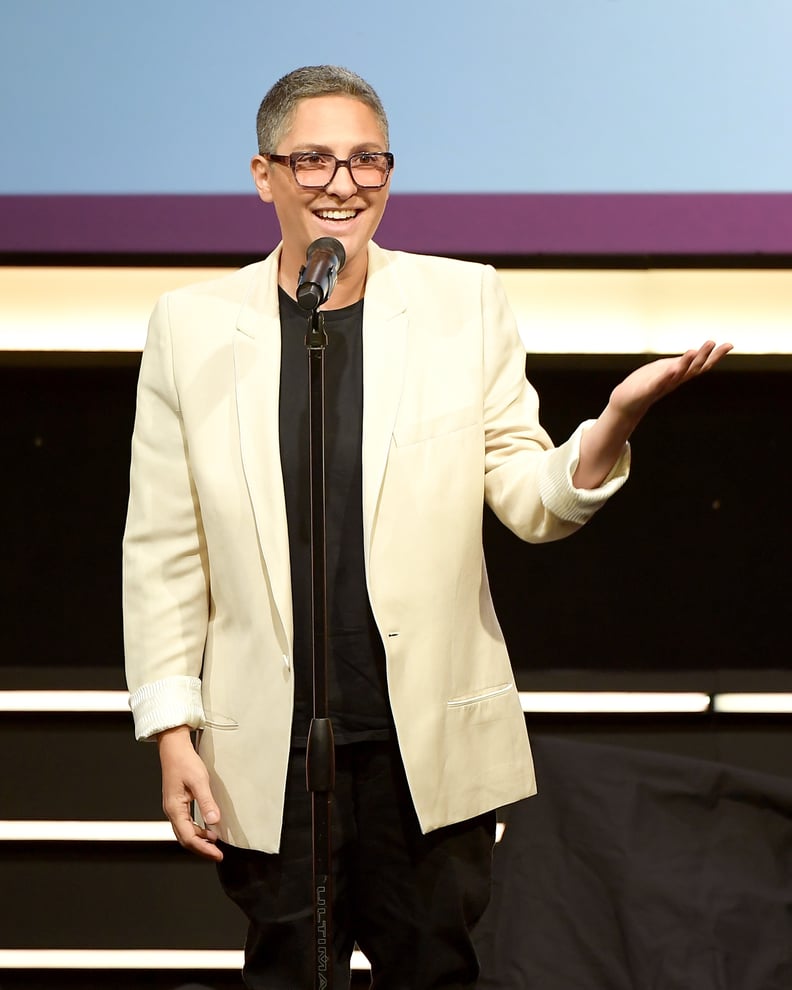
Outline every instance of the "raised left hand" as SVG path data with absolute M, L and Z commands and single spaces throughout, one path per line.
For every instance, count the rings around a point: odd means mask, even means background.
M 684 383 L 710 370 L 732 349 L 733 345 L 729 343 L 717 345 L 712 341 L 707 341 L 698 349 L 692 349 L 677 357 L 659 359 L 642 366 L 629 375 L 611 393 L 610 404 L 615 412 L 628 418 L 640 418 L 652 404 Z
M 611 471 L 631 434 L 649 408 L 658 400 L 688 381 L 711 369 L 733 348 L 730 343 L 717 345 L 710 340 L 697 349 L 689 350 L 679 357 L 658 359 L 640 367 L 629 375 L 612 391 L 609 402 L 598 419 L 582 436 L 579 461 L 572 479 L 576 488 L 589 489 L 598 487 Z

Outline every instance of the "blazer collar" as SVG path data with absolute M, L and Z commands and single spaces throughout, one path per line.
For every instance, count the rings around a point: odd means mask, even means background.
M 237 329 L 252 339 L 270 330 L 268 321 L 272 319 L 279 320 L 278 293 L 278 268 L 282 247 L 280 243 L 264 261 L 252 266 L 255 276 L 238 315 Z M 373 319 L 389 321 L 405 311 L 405 301 L 394 272 L 394 253 L 383 250 L 371 241 L 368 248 L 368 267 L 364 310 Z
M 252 339 L 263 336 L 267 337 L 271 335 L 273 320 L 279 323 L 278 284 L 278 268 L 282 245 L 280 243 L 263 261 L 251 267 L 253 277 L 246 297 L 240 309 L 237 319 L 237 329 L 246 336 Z

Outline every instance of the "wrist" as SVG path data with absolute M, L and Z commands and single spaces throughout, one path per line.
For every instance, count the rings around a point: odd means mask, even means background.
M 614 435 L 626 442 L 648 410 L 650 404 L 641 405 L 637 404 L 627 407 L 614 401 L 612 396 L 599 418 Z
M 180 746 L 186 743 L 192 746 L 191 738 L 192 728 L 188 725 L 181 725 L 166 729 L 157 734 L 156 739 L 159 748 L 174 746 Z

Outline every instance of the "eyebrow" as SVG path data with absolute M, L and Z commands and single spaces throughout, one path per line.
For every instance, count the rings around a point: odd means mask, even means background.
M 298 145 L 292 153 L 316 152 L 321 153 L 331 154 L 337 157 L 330 147 L 325 145 L 305 143 L 302 146 Z M 384 150 L 377 146 L 383 142 L 365 142 L 355 146 L 348 152 L 351 155 L 361 152 L 368 151 L 380 151 Z

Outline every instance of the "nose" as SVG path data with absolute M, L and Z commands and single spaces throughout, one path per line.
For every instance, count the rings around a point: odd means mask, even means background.
M 339 164 L 334 177 L 325 189 L 325 191 L 341 199 L 346 199 L 353 195 L 357 192 L 357 186 L 352 178 L 349 166 L 345 164 Z

